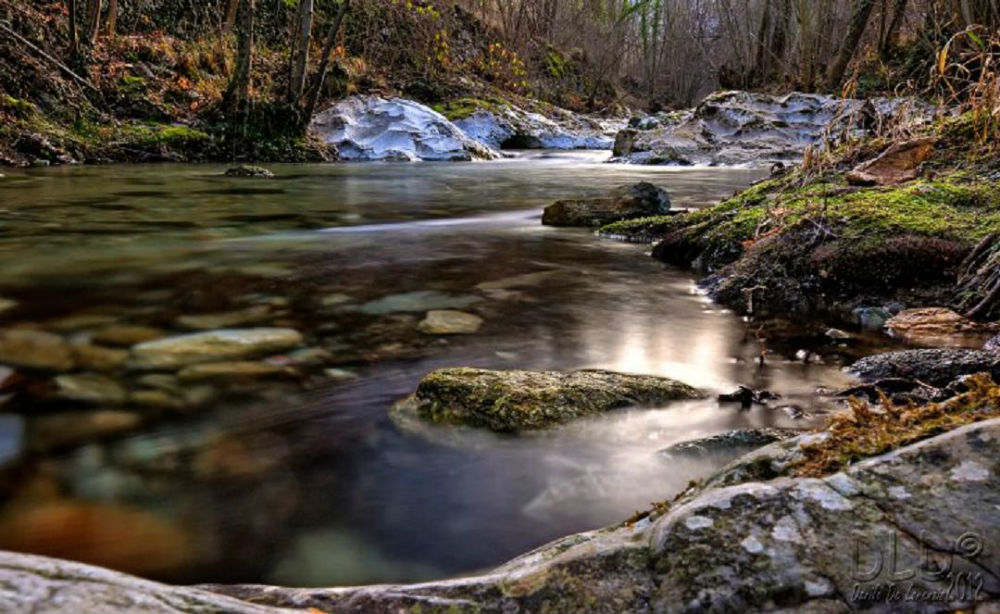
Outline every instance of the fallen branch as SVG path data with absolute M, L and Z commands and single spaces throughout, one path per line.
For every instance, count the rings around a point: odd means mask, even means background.
M 16 40 L 43 58 L 56 66 L 68 76 L 81 85 L 91 90 L 96 93 L 100 94 L 100 90 L 97 88 L 86 79 L 75 72 L 63 63 L 38 47 L 9 27 L 6 23 L 0 22 L 0 29 L 10 35 Z

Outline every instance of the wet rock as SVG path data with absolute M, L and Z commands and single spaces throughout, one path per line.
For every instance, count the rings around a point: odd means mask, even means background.
M 136 344 L 152 341 L 163 337 L 166 333 L 161 329 L 147 326 L 135 325 L 113 325 L 97 331 L 92 338 L 93 342 L 120 347 L 129 347 Z
M 718 395 L 717 401 L 727 403 L 736 402 L 740 403 L 743 408 L 748 408 L 753 404 L 765 404 L 771 400 L 780 399 L 780 395 L 766 390 L 754 390 L 748 387 L 740 385 L 735 392 L 731 393 Z
M 920 138 L 894 143 L 878 156 L 857 166 L 844 175 L 847 182 L 853 185 L 867 186 L 880 185 L 894 185 L 917 177 L 921 166 L 933 153 L 936 138 Z
M 844 398 L 862 398 L 874 403 L 880 400 L 881 395 L 892 397 L 901 393 L 911 393 L 916 390 L 926 390 L 925 396 L 929 399 L 937 394 L 938 389 L 913 380 L 900 378 L 884 378 L 869 383 L 851 387 L 836 392 L 833 396 Z
M 612 150 L 612 155 L 616 157 L 626 156 L 632 152 L 638 132 L 638 131 L 629 127 L 618 132 L 615 138 Z
M 828 338 L 835 341 L 847 341 L 852 339 L 854 337 L 849 333 L 839 329 L 834 328 L 830 328 L 823 334 Z
M 859 110 L 868 102 L 873 113 L 883 120 L 904 115 L 914 122 L 931 121 L 934 108 L 911 99 L 846 100 L 839 97 L 794 92 L 783 96 L 737 91 L 725 91 L 709 95 L 695 109 L 650 117 L 636 123 L 630 128 L 636 131 L 634 137 L 623 136 L 623 145 L 630 140 L 629 147 L 624 147 L 619 160 L 644 164 L 757 164 L 800 160 L 806 147 L 822 145 L 826 134 L 844 129 Z
M 290 350 L 302 343 L 302 336 L 298 331 L 286 328 L 255 328 L 251 329 L 226 329 L 171 337 L 139 344 L 132 348 L 129 366 L 139 369 L 174 369 L 197 363 L 226 361 L 252 357 Z
M 0 317 L 7 312 L 12 310 L 20 304 L 17 301 L 0 297 Z
M 495 159 L 501 157 L 497 152 L 468 136 L 443 116 L 428 107 L 412 101 L 399 98 L 386 99 L 376 96 L 354 96 L 339 102 L 314 117 L 310 129 L 326 142 L 337 146 L 341 160 L 415 161 L 420 160 L 449 161 L 466 161 L 474 159 Z
M 666 191 L 647 182 L 642 182 L 627 186 L 622 186 L 614 190 L 609 197 L 577 200 L 560 200 L 545 208 L 542 219 L 543 224 L 553 226 L 581 226 L 596 227 L 622 220 L 663 214 L 670 210 L 670 199 Z
M 599 370 L 585 370 L 569 372 L 495 371 L 466 368 L 454 368 L 435 371 L 425 376 L 412 396 L 396 404 L 392 412 L 399 414 L 414 414 L 437 423 L 459 424 L 506 432 L 543 428 L 581 416 L 633 405 L 653 406 L 676 400 L 702 397 L 698 390 L 677 381 L 661 377 L 625 374 Z
M 398 312 L 423 312 L 438 309 L 462 309 L 484 299 L 471 295 L 453 295 L 431 290 L 433 291 L 416 291 L 386 296 L 363 304 L 360 308 L 361 312 L 373 315 L 380 315 Z
M 181 382 L 192 382 L 214 380 L 253 379 L 277 376 L 287 376 L 291 374 L 286 367 L 265 362 L 243 361 L 234 361 L 232 362 L 215 362 L 203 363 L 184 368 L 177 374 Z
M 104 403 L 113 404 L 123 403 L 127 397 L 126 390 L 115 380 L 105 376 L 93 373 L 81 373 L 79 374 L 66 374 L 57 376 L 54 381 L 56 389 L 54 394 L 60 399 L 100 404 Z
M 962 347 L 977 348 L 981 346 L 984 340 L 996 332 L 997 327 L 974 322 L 947 308 L 932 307 L 904 310 L 887 321 L 885 327 L 910 344 L 934 347 Z
M 659 452 L 668 457 L 701 458 L 716 455 L 742 453 L 785 439 L 801 434 L 801 432 L 792 429 L 770 428 L 757 428 L 753 429 L 739 429 L 698 439 L 677 443 Z
M 913 379 L 935 386 L 944 386 L 960 376 L 974 373 L 985 372 L 991 373 L 995 379 L 1000 378 L 1000 354 L 979 350 L 951 349 L 921 349 L 897 351 L 870 356 L 855 362 L 848 370 L 867 381 L 892 378 Z
M 426 313 L 426 317 L 418 324 L 418 328 L 422 333 L 440 335 L 463 334 L 475 333 L 482 327 L 483 319 L 476 315 L 454 310 L 432 310 Z
M 244 309 L 230 312 L 192 315 L 186 315 L 178 317 L 175 322 L 179 327 L 194 330 L 210 330 L 224 328 L 228 328 L 260 323 L 265 321 L 272 317 L 272 312 L 270 307 L 266 305 L 258 305 Z
M 560 271 L 541 271 L 530 273 L 488 281 L 477 284 L 476 288 L 483 291 L 506 290 L 513 288 L 534 287 L 543 283 L 560 274 Z
M 103 347 L 98 345 L 86 344 L 74 346 L 72 350 L 77 364 L 82 368 L 97 371 L 113 371 L 124 366 L 129 355 L 127 350 Z
M 28 368 L 55 371 L 64 371 L 72 369 L 75 363 L 71 349 L 61 336 L 41 331 L 26 329 L 9 329 L 0 331 L 0 361 L 11 365 Z
M 142 419 L 140 415 L 134 412 L 121 410 L 97 410 L 93 411 L 76 411 L 42 415 L 32 419 L 29 425 L 28 437 L 30 449 L 44 451 L 80 445 L 108 437 L 133 431 L 141 425 Z
M 322 308 L 329 308 L 338 307 L 350 303 L 354 301 L 354 297 L 344 293 L 332 293 L 321 297 L 319 303 Z
M 487 146 L 496 149 L 610 149 L 614 143 L 615 134 L 624 124 L 623 120 L 592 117 L 549 106 L 542 109 L 545 113 L 526 110 L 510 104 L 501 104 L 475 110 L 469 117 L 456 120 L 455 125 L 470 137 Z
M 225 176 L 230 177 L 237 177 L 270 178 L 274 177 L 274 174 L 269 170 L 259 166 L 245 165 L 242 165 L 225 170 Z

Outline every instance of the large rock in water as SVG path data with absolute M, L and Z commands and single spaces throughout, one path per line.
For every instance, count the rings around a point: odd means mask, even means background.
M 755 164 L 800 160 L 806 147 L 820 144 L 827 132 L 836 135 L 843 131 L 851 133 L 862 130 L 866 124 L 876 124 L 904 114 L 911 121 L 931 121 L 933 114 L 931 107 L 911 99 L 872 99 L 867 101 L 793 92 L 783 96 L 737 91 L 724 91 L 707 96 L 695 109 L 662 114 L 633 120 L 628 133 L 620 138 L 616 153 L 620 160 L 633 163 L 690 165 L 695 164 Z
M 368 161 L 380 160 L 399 161 L 466 161 L 476 159 L 494 159 L 500 157 L 498 153 L 466 135 L 446 118 L 428 107 L 412 101 L 399 98 L 386 99 L 376 96 L 356 96 L 345 99 L 312 118 L 311 130 L 329 143 L 337 145 L 341 159 Z
M 470 137 L 489 147 L 497 149 L 612 149 L 616 132 L 624 126 L 624 120 L 590 117 L 555 107 L 546 107 L 546 115 L 506 104 L 476 110 L 468 117 L 456 120 L 454 124 Z
M 698 398 L 704 396 L 693 388 L 671 379 L 653 376 L 626 374 L 600 370 L 583 370 L 570 372 L 498 371 L 467 368 L 449 368 L 435 371 L 425 376 L 412 396 L 396 404 L 393 414 L 416 414 L 433 422 L 483 427 L 499 432 L 513 432 L 546 427 L 581 416 L 633 405 L 655 405 L 674 400 Z
M 855 464 L 844 471 L 820 479 L 785 476 L 788 464 L 816 435 L 778 442 L 734 462 L 699 488 L 692 489 L 668 506 L 621 524 L 560 539 L 482 575 L 422 584 L 320 589 L 242 586 L 171 587 L 84 565 L 22 554 L 0 553 L 0 611 L 63 614 L 91 611 L 107 614 L 220 612 L 274 614 L 310 609 L 347 614 L 375 612 L 421 613 L 474 612 L 485 614 L 544 612 L 630 614 L 713 612 L 719 614 L 826 614 L 852 611 L 932 613 L 964 609 L 994 613 L 1000 599 L 1000 583 L 995 572 L 1000 563 L 996 458 L 1000 457 L 1000 418 L 972 424 Z M 952 574 L 933 573 L 924 565 L 929 557 Z M 888 589 L 900 591 L 899 601 L 886 601 Z
M 621 220 L 665 214 L 670 210 L 671 203 L 668 192 L 646 181 L 631 185 L 619 186 L 607 197 L 584 199 L 572 199 L 560 200 L 545 208 L 542 219 L 543 224 L 553 226 L 574 226 L 597 227 Z

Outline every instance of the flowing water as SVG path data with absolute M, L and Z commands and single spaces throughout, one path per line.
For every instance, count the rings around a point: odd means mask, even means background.
M 0 546 L 93 562 L 160 579 L 189 582 L 278 582 L 297 586 L 422 580 L 481 570 L 560 536 L 612 523 L 669 496 L 733 456 L 678 459 L 657 452 L 673 443 L 742 427 L 809 427 L 823 420 L 812 392 L 846 383 L 830 347 L 826 365 L 794 360 L 795 344 L 817 344 L 810 327 L 790 325 L 772 343 L 733 313 L 710 304 L 696 289 L 694 277 L 648 258 L 648 248 L 596 238 L 589 230 L 542 228 L 539 209 L 557 198 L 599 195 L 620 184 L 648 179 L 668 189 L 676 206 L 705 206 L 749 184 L 763 173 L 748 169 L 635 167 L 601 164 L 604 153 L 527 154 L 500 162 L 459 164 L 276 165 L 274 180 L 225 178 L 220 166 L 112 166 L 13 171 L 0 181 L 0 297 L 19 303 L 0 315 L 0 326 L 53 330 L 75 344 L 86 343 L 107 326 L 139 325 L 177 334 L 179 316 L 251 309 L 253 325 L 295 327 L 319 357 L 287 357 L 292 377 L 200 385 L 205 399 L 182 409 L 112 408 L 115 416 L 139 417 L 139 426 L 72 432 L 71 419 L 94 413 L 94 405 L 53 399 L 50 373 L 20 370 L 0 403 L 0 492 L 6 501 L 0 515 Z M 710 400 L 615 412 L 522 437 L 391 421 L 388 410 L 431 369 L 444 366 L 545 369 L 600 368 L 670 376 L 718 393 L 742 384 L 775 390 L 813 415 L 798 420 L 775 406 L 746 409 Z M 480 332 L 468 336 L 432 337 L 415 329 L 425 310 L 441 306 L 457 306 L 486 320 Z M 122 369 L 109 374 L 131 392 L 156 385 L 147 375 Z

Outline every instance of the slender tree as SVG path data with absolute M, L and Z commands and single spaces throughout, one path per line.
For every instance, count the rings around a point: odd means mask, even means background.
M 299 101 L 303 93 L 308 72 L 309 56 L 312 36 L 313 18 L 313 0 L 300 0 L 298 11 L 298 27 L 297 36 L 292 48 L 291 74 L 289 82 L 288 101 L 294 105 Z
M 107 12 L 107 18 L 105 24 L 105 31 L 108 36 L 113 36 L 116 34 L 117 22 L 118 0 L 109 0 Z
M 86 35 L 86 41 L 88 46 L 93 46 L 96 41 L 100 29 L 101 5 L 101 0 L 89 0 L 88 5 L 88 25 Z
M 240 0 L 239 5 L 236 25 L 237 45 L 237 57 L 235 69 L 223 98 L 224 107 L 231 111 L 247 110 L 250 90 L 254 47 L 254 22 L 255 0 Z
M 68 0 L 68 18 L 70 45 L 70 53 L 73 57 L 77 57 L 79 54 L 79 40 L 77 28 L 77 0 Z
M 847 34 L 842 42 L 838 53 L 827 75 L 826 85 L 829 90 L 836 90 L 840 85 L 847 67 L 855 52 L 866 27 L 875 4 L 875 0 L 855 0 L 849 20 Z
M 332 54 L 335 47 L 338 34 L 342 23 L 350 8 L 350 0 L 340 0 L 338 9 L 329 26 L 319 66 L 313 78 L 313 82 L 307 95 L 305 104 L 300 115 L 300 129 L 304 131 L 315 110 L 321 95 Z

